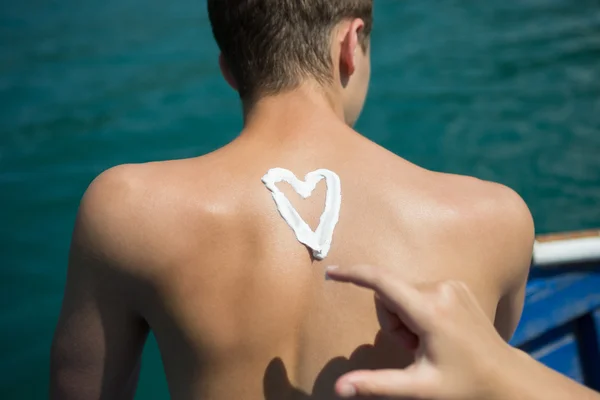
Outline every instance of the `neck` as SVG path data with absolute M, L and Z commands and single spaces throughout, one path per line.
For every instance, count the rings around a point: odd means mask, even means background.
M 311 132 L 320 133 L 325 125 L 345 125 L 343 105 L 331 94 L 326 92 L 322 89 L 310 84 L 304 84 L 292 91 L 272 96 L 263 97 L 253 103 L 249 109 L 245 110 L 243 135 L 288 135 L 301 134 L 305 136 Z

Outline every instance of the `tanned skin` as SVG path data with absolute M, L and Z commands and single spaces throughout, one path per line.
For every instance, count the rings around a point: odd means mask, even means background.
M 332 33 L 333 83 L 329 88 L 307 80 L 293 90 L 260 99 L 246 109 L 244 129 L 236 140 L 221 149 L 198 158 L 113 167 L 96 178 L 83 197 L 73 235 L 63 307 L 54 338 L 51 367 L 51 399 L 133 399 L 141 355 L 149 331 L 155 334 L 159 345 L 172 399 L 232 400 L 335 399 L 334 384 L 341 375 L 354 369 L 401 368 L 410 364 L 413 356 L 380 330 L 373 294 L 368 290 L 323 279 L 327 265 L 370 264 L 392 266 L 407 284 L 427 284 L 449 279 L 465 281 L 500 334 L 508 340 L 520 319 L 534 235 L 531 214 L 519 195 L 504 186 L 472 178 L 429 171 L 404 160 L 362 136 L 351 128 L 362 108 L 369 81 L 369 55 L 356 43 L 362 20 L 344 21 Z M 260 178 L 274 166 L 289 169 L 302 179 L 306 173 L 325 167 L 341 177 L 342 199 L 340 216 L 329 255 L 324 261 L 316 261 L 279 214 L 272 198 Z M 279 186 L 314 230 L 323 210 L 326 185 L 321 181 L 310 200 L 302 200 L 286 183 Z M 236 88 L 225 63 L 221 62 L 225 78 Z

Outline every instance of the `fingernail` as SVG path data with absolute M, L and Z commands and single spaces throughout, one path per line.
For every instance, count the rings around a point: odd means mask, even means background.
M 333 271 L 339 268 L 338 266 L 332 265 L 327 267 L 326 266 L 325 279 L 326 280 L 333 280 L 329 277 L 328 273 L 331 271 Z
M 348 383 L 344 383 L 339 386 L 339 390 L 338 394 L 342 397 L 344 398 L 348 398 L 356 396 L 356 390 L 354 386 Z

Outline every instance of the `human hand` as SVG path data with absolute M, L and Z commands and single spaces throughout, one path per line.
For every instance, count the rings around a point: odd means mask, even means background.
M 352 283 L 375 291 L 378 303 L 378 312 L 382 329 L 397 335 L 415 355 L 415 363 L 403 370 L 354 371 L 343 376 L 336 383 L 336 391 L 341 397 L 368 396 L 382 396 L 393 399 L 406 398 L 433 400 L 476 399 L 493 399 L 496 373 L 510 367 L 510 363 L 519 353 L 503 341 L 473 294 L 463 282 L 449 281 L 417 287 L 406 283 L 389 268 L 363 265 L 346 268 L 328 267 L 327 276 L 335 281 Z

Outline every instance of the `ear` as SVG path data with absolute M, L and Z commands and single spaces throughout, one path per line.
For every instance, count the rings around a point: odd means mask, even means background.
M 223 76 L 226 81 L 233 89 L 237 91 L 238 90 L 238 86 L 236 81 L 232 74 L 230 69 L 222 53 L 220 53 L 219 58 L 219 64 L 221 72 Z
M 359 42 L 359 33 L 364 27 L 364 21 L 361 19 L 354 19 L 341 33 L 343 36 L 341 41 L 340 64 L 340 72 L 346 77 L 342 77 L 347 79 L 354 74 L 357 65 L 356 54 L 357 51 L 362 51 Z

